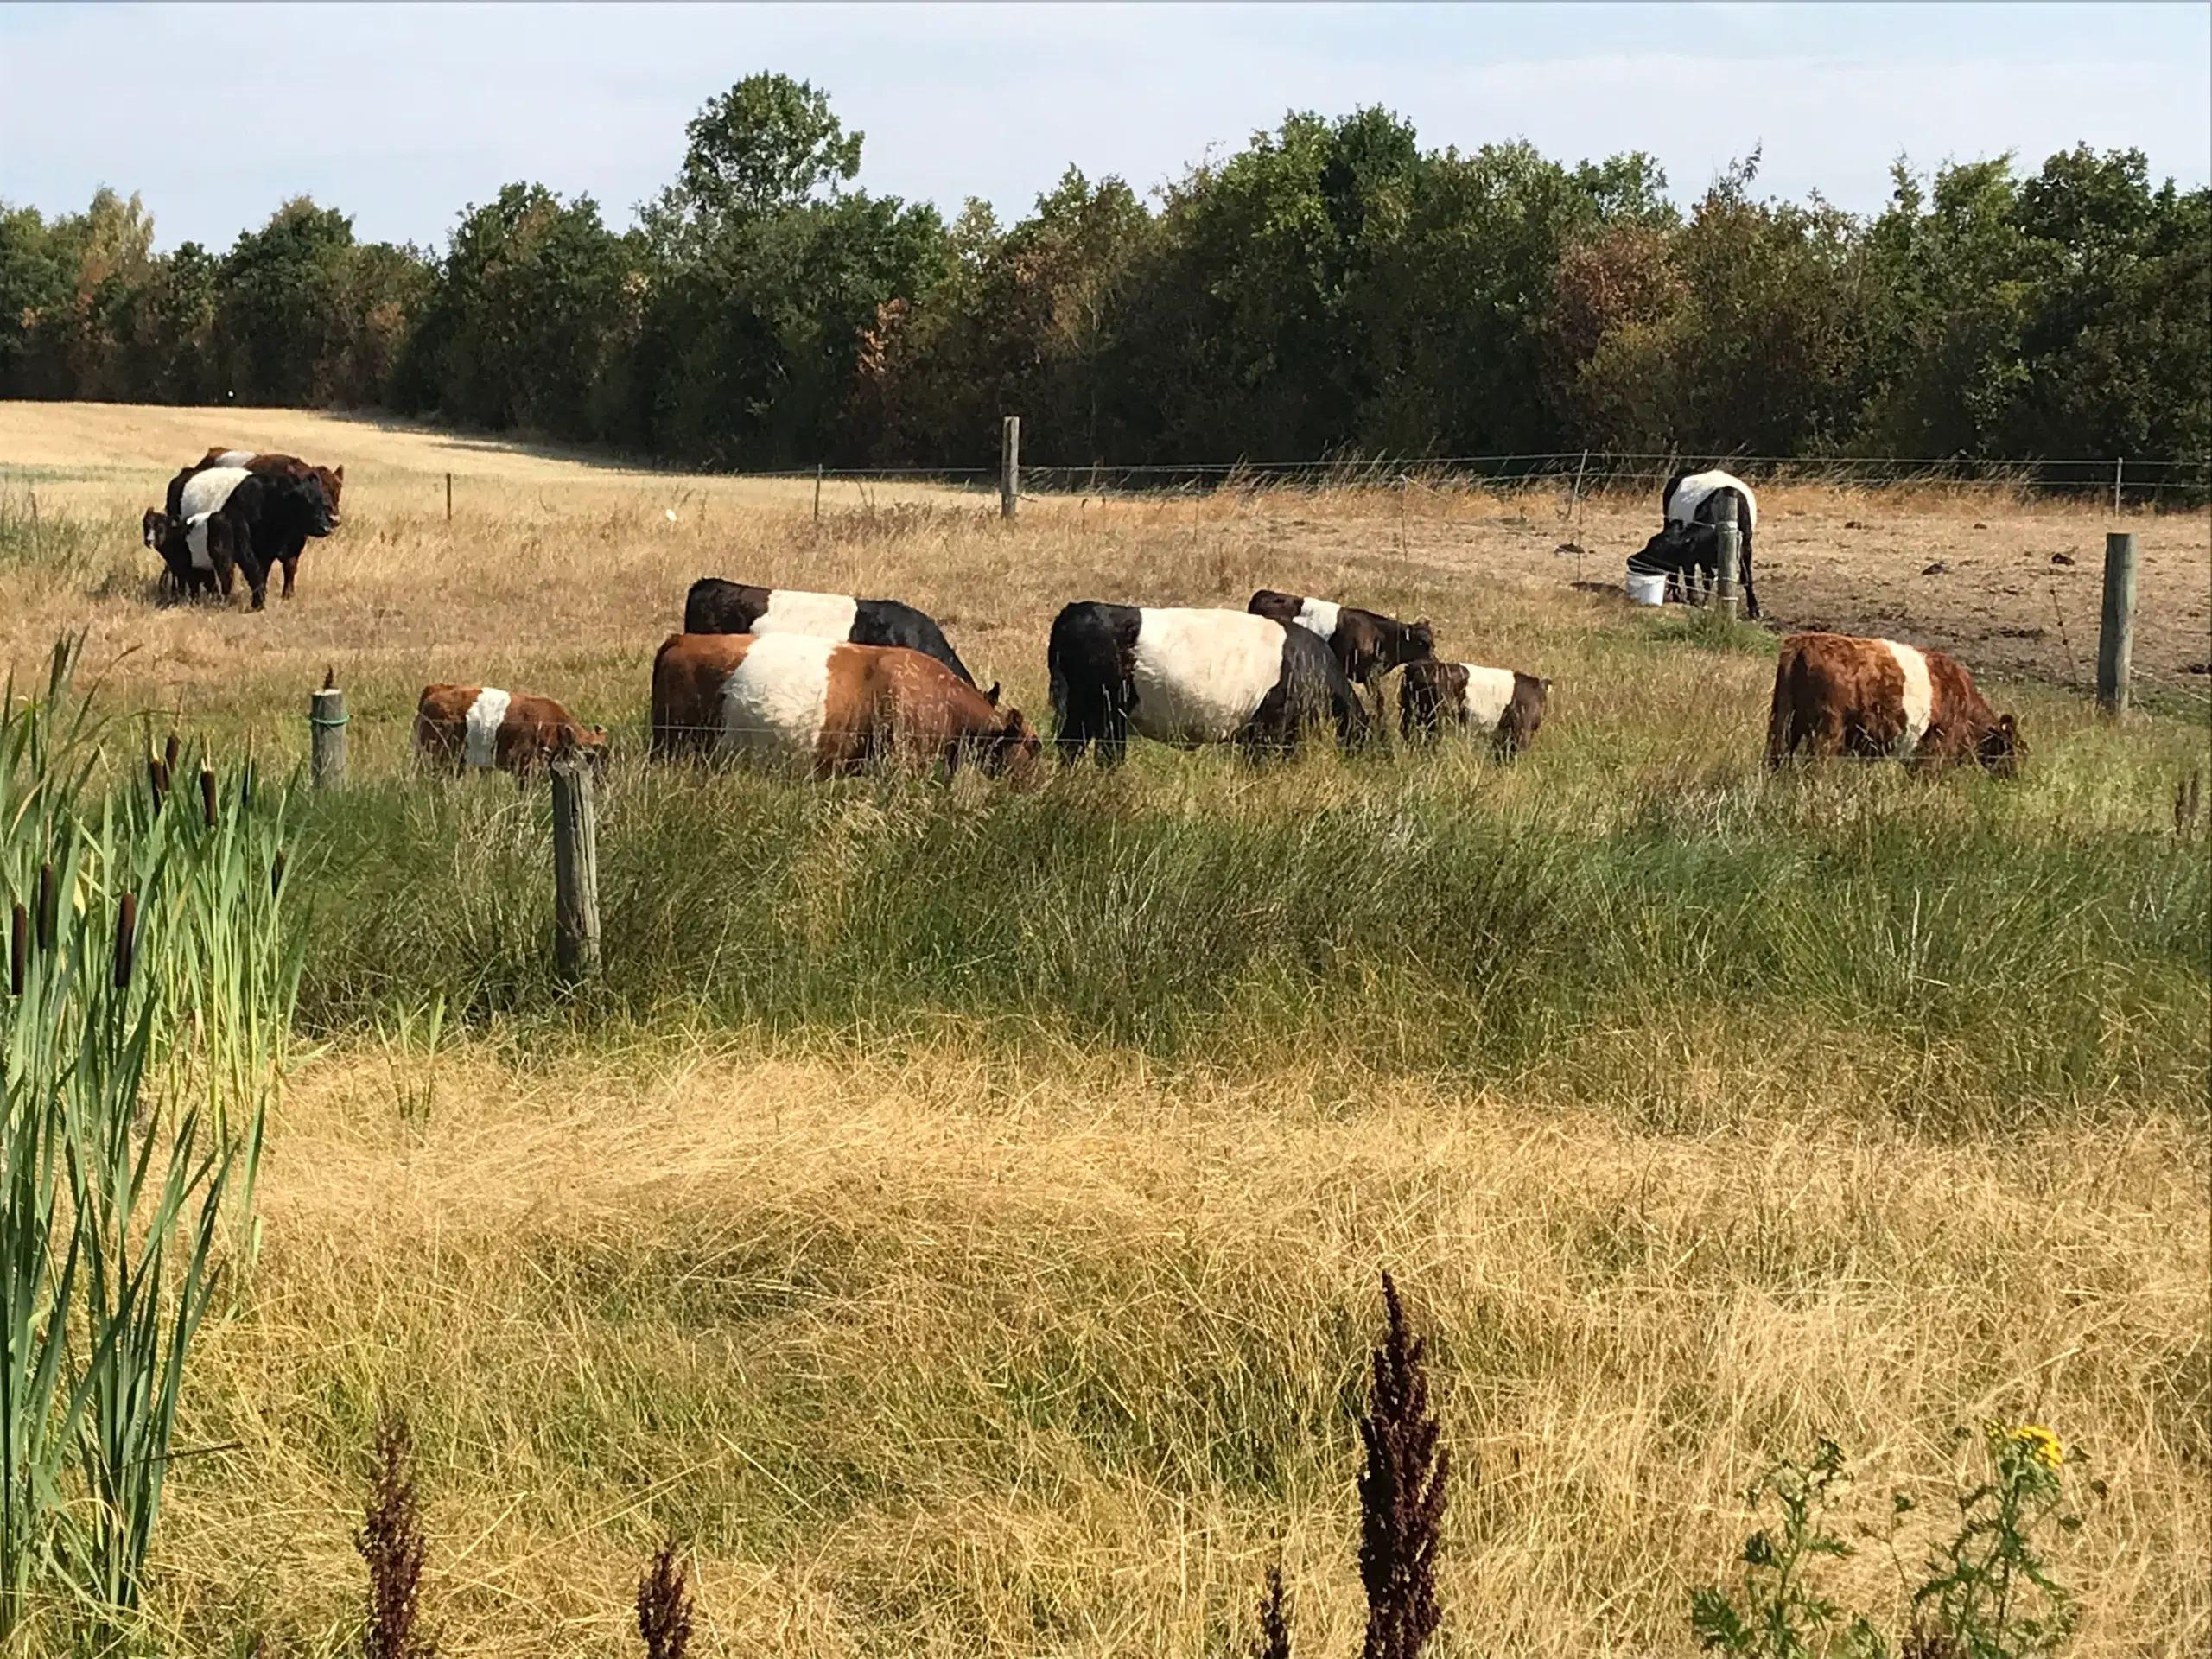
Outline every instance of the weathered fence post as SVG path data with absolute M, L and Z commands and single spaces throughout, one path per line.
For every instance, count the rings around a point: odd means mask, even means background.
M 446 518 L 449 523 L 453 518 L 453 475 L 449 471 L 445 474 L 445 494 Z
M 2097 668 L 2097 701 L 2102 709 L 2116 716 L 2127 708 L 2132 657 L 2133 616 L 2135 601 L 2137 564 L 2136 537 L 2133 532 L 2107 532 L 2107 539 L 2102 611 Z
M 1020 435 L 1020 416 L 1006 416 L 1002 421 L 1001 482 L 1001 516 L 1008 520 L 1015 518 L 1020 493 L 1019 458 Z
M 1722 492 L 1719 505 L 1721 515 L 1717 526 L 1719 567 L 1717 600 L 1725 615 L 1732 621 L 1737 617 L 1739 605 L 1740 532 L 1737 519 L 1738 500 L 1733 491 Z
M 813 522 L 818 525 L 820 518 L 821 500 L 824 473 L 823 464 L 818 461 L 816 471 L 813 499 Z
M 343 690 L 334 686 L 327 673 L 324 687 L 313 694 L 309 715 L 311 742 L 310 778 L 312 786 L 318 789 L 342 787 L 346 770 L 346 717 Z
M 556 971 L 567 979 L 586 979 L 598 974 L 601 958 L 601 936 L 597 888 L 594 786 L 590 765 L 585 758 L 572 751 L 557 756 L 551 764 L 556 898 L 554 946 Z
M 2122 487 L 2124 471 L 2124 458 L 2116 457 L 2112 508 L 2113 514 L 2116 518 L 2121 512 Z

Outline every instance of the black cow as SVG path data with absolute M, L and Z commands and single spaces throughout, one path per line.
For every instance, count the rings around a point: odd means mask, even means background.
M 1254 594 L 1247 607 L 1249 613 L 1300 626 L 1325 640 L 1351 683 L 1376 693 L 1380 709 L 1378 682 L 1394 668 L 1433 657 L 1433 632 L 1426 620 L 1408 623 L 1376 613 L 1324 600 L 1262 589 Z
M 1756 499 L 1749 486 L 1731 474 L 1718 469 L 1675 474 L 1662 492 L 1663 526 L 1629 563 L 1630 570 L 1646 575 L 1664 574 L 1669 577 L 1667 597 L 1685 600 L 1697 596 L 1700 575 L 1706 594 L 1717 590 L 1719 577 L 1719 523 L 1725 503 L 1733 500 L 1739 534 L 1738 575 L 1745 615 L 1755 620 L 1760 614 L 1753 580 L 1753 535 L 1756 521 Z
M 254 610 L 264 608 L 269 569 L 313 537 L 327 537 L 334 527 L 328 497 L 320 479 L 312 471 L 259 473 L 242 467 L 194 468 L 173 481 L 171 496 L 177 511 L 146 517 L 145 534 L 162 550 L 171 582 L 188 592 L 204 588 L 231 593 L 232 569 L 245 575 Z
M 695 582 L 688 591 L 682 629 L 685 633 L 798 633 L 864 645 L 903 646 L 935 658 L 972 687 L 976 683 L 933 618 L 900 601 L 741 584 L 708 576 Z M 995 705 L 1000 688 L 995 683 L 984 696 Z
M 1510 758 L 1528 747 L 1541 722 L 1551 681 L 1512 670 L 1432 660 L 1408 664 L 1400 684 L 1401 732 L 1408 741 L 1433 737 L 1446 726 L 1488 734 L 1499 758 Z
M 346 468 L 314 465 L 289 454 L 211 448 L 200 461 L 184 468 L 170 481 L 164 506 L 171 519 L 186 518 L 181 502 L 182 492 L 191 479 L 207 470 L 242 468 L 264 476 L 314 477 L 320 484 L 327 499 L 330 528 L 334 530 L 340 524 L 339 507 Z M 287 600 L 293 595 L 298 561 L 310 532 L 302 529 L 288 535 L 283 543 L 262 549 L 263 563 L 281 565 L 284 573 L 281 595 Z
M 1210 742 L 1237 741 L 1251 753 L 1294 750 L 1306 725 L 1329 720 L 1347 747 L 1365 739 L 1369 721 L 1360 699 L 1332 653 L 1311 630 L 1243 611 L 1143 607 L 1085 601 L 1068 605 L 1055 617 L 1048 645 L 1050 693 L 1057 723 L 1056 742 L 1062 761 L 1072 760 L 1090 744 L 1102 767 L 1119 763 L 1130 732 L 1186 748 Z

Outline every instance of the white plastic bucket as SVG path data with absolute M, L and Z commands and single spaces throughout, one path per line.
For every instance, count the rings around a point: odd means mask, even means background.
M 1663 605 L 1668 579 L 1664 572 L 1648 574 L 1630 570 L 1625 576 L 1625 588 L 1630 602 L 1640 605 L 1656 606 Z

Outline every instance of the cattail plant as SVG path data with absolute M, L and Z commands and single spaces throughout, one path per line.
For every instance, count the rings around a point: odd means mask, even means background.
M 1269 1565 L 1258 1608 L 1258 1631 L 1250 1650 L 1252 1659 L 1292 1659 L 1289 1602 L 1280 1561 Z
M 1416 1659 L 1441 1620 L 1435 1593 L 1434 1570 L 1449 1471 L 1449 1452 L 1438 1446 L 1439 1424 L 1430 1414 L 1424 1362 L 1425 1338 L 1412 1333 L 1394 1281 L 1386 1271 L 1382 1277 L 1388 1322 L 1382 1341 L 1373 1352 L 1369 1412 L 1360 1423 L 1366 1463 L 1357 1485 L 1363 1514 L 1359 1564 L 1369 1608 L 1363 1659 Z
M 72 691 L 74 645 L 57 645 L 43 696 L 0 698 L 0 887 L 35 898 L 10 906 L 9 996 L 0 1006 L 0 1642 L 14 1634 L 38 1592 L 82 1611 L 96 1641 L 112 1644 L 138 1603 L 190 1350 L 227 1260 L 225 1224 L 250 1190 L 297 982 L 301 942 L 270 887 L 271 865 L 295 810 L 290 795 L 213 824 L 203 815 L 169 813 L 128 779 L 99 789 L 100 725 Z M 177 756 L 174 741 L 149 770 L 163 794 Z
M 691 1633 L 694 1611 L 677 1543 L 671 1538 L 659 1548 L 640 1579 L 636 1600 L 638 1627 L 649 1659 L 684 1659 Z
M 367 1570 L 367 1619 L 363 1639 L 364 1659 L 430 1659 L 436 1646 L 422 1626 L 418 1595 L 426 1549 L 412 1470 L 412 1440 L 404 1415 L 389 1406 L 380 1408 L 375 1429 L 372 1481 L 362 1527 L 353 1539 Z

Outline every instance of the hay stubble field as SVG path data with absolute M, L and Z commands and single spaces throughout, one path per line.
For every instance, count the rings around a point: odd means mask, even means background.
M 1283 1556 L 1304 1654 L 1356 1649 L 1352 1420 L 1386 1265 L 1435 1333 L 1445 1433 L 1459 1462 L 1443 1579 L 1447 1652 L 1688 1654 L 1687 1587 L 1730 1573 L 1759 1466 L 1832 1433 L 1852 1455 L 1863 1521 L 1958 1469 L 1952 1426 L 2033 1416 L 2086 1451 L 2110 1492 L 2056 1554 L 2082 1601 L 2082 1654 L 2200 1652 L 2211 1635 L 2203 836 L 2171 823 L 2173 785 L 2205 760 L 2206 517 L 2148 517 L 2139 658 L 2152 711 L 2112 731 L 2064 682 L 2094 655 L 2099 513 L 1999 497 L 1762 495 L 1761 592 L 1774 618 L 1890 632 L 1958 651 L 2022 716 L 2035 762 L 2015 784 L 1857 768 L 1769 783 L 1757 767 L 1771 652 L 1569 585 L 1612 576 L 1655 515 L 1650 503 L 1443 492 L 1033 502 L 1010 531 L 980 495 L 832 482 L 817 527 L 810 484 L 668 477 L 328 416 L 0 404 L 0 487 L 73 554 L 0 567 L 0 637 L 20 671 L 79 627 L 113 705 L 291 756 L 326 666 L 349 691 L 357 799 L 313 823 L 318 911 L 300 1058 L 263 1167 L 263 1251 L 188 1388 L 183 1444 L 162 1523 L 156 1614 L 174 1652 L 341 1652 L 359 1620 L 359 1493 L 377 1400 L 404 1401 L 423 1444 L 431 1605 L 450 1654 L 621 1652 L 638 1566 L 667 1530 L 693 1542 L 704 1651 L 733 1654 L 1214 1654 L 1237 1648 L 1267 1560 Z M 1442 652 L 1552 675 L 1554 716 L 1517 767 L 1463 753 L 1313 758 L 1255 772 L 1224 755 L 1139 754 L 1120 778 L 1076 774 L 1020 801 L 983 786 L 652 777 L 639 760 L 649 659 L 696 575 L 903 596 L 937 614 L 974 669 L 1043 718 L 1045 626 L 1069 598 L 1237 605 L 1257 585 L 1338 594 L 1436 622 Z M 547 691 L 617 734 L 606 806 L 610 984 L 571 1000 L 542 984 L 543 791 L 413 774 L 405 716 L 433 678 Z M 135 520 L 175 465 L 219 441 L 346 462 L 346 524 L 266 613 L 156 605 Z M 1894 1624 L 1897 1573 L 1870 1548 L 1837 1581 Z

